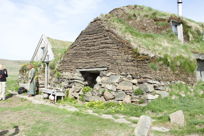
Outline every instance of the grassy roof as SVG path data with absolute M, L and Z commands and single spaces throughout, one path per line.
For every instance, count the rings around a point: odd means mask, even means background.
M 55 56 L 56 57 L 60 57 L 61 55 L 65 53 L 68 48 L 72 43 L 73 42 L 64 41 L 55 39 L 48 37 L 48 39 L 51 45 L 52 45 L 52 49 Z
M 196 67 L 195 60 L 193 56 L 193 52 L 204 53 L 204 39 L 203 41 L 204 24 L 202 23 L 196 22 L 186 18 L 181 18 L 175 15 L 176 14 L 171 14 L 164 12 L 159 11 L 151 8 L 137 5 L 138 6 L 127 6 L 115 9 L 108 14 L 104 15 L 100 17 L 106 23 L 106 27 L 112 30 L 116 33 L 121 37 L 126 40 L 132 45 L 133 49 L 140 53 L 146 54 L 150 56 L 156 56 L 164 59 L 168 65 L 172 64 L 179 67 L 179 66 L 186 65 L 182 63 L 189 63 L 186 67 L 191 67 L 189 71 L 194 71 Z M 171 19 L 175 19 L 183 23 L 184 31 L 185 43 L 183 44 L 178 40 L 176 34 L 173 33 L 170 23 Z M 188 68 L 184 70 L 188 70 Z

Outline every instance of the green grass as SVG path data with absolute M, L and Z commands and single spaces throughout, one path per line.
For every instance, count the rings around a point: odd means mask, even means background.
M 52 49 L 54 54 L 56 58 L 61 56 L 61 55 L 65 53 L 65 52 L 72 43 L 73 42 L 64 41 L 55 39 L 48 37 L 48 39 L 51 45 L 52 45 Z
M 144 93 L 144 91 L 139 88 L 139 89 L 134 90 L 134 94 L 137 95 L 143 95 Z
M 98 135 L 103 136 L 109 135 L 110 136 L 129 136 L 133 134 L 133 128 L 125 124 L 114 123 L 114 122 L 110 120 L 104 119 L 91 115 L 85 114 L 78 112 L 71 112 L 61 109 L 48 106 L 40 105 L 35 105 L 23 100 L 15 98 L 11 98 L 11 99 L 0 103 L 0 113 L 1 119 L 0 124 L 5 124 L 0 129 L 9 130 L 15 126 L 19 126 L 20 131 L 20 135 L 39 136 L 56 136 L 54 135 L 62 136 L 66 135 L 75 136 L 94 136 Z M 7 117 L 10 116 L 10 118 Z
M 18 77 L 13 75 L 12 77 L 12 75 L 8 77 L 7 80 L 7 88 L 5 89 L 13 91 L 17 91 L 19 87 L 17 80 L 18 80 Z
M 173 126 L 170 132 L 169 133 L 165 133 L 165 135 L 169 134 L 179 136 L 184 136 L 188 134 L 204 134 L 204 105 L 203 107 L 204 100 L 204 96 L 202 92 L 204 89 L 204 82 L 200 82 L 193 86 L 189 86 L 185 84 L 180 84 L 182 83 L 171 85 L 169 89 L 171 90 L 170 97 L 164 98 L 160 98 L 152 101 L 146 106 L 141 106 L 130 104 L 118 104 L 110 102 L 111 103 L 95 102 L 90 102 L 86 104 L 87 107 L 92 109 L 96 112 L 100 113 L 113 114 L 122 114 L 128 116 L 136 116 L 138 117 L 142 115 L 148 115 L 152 117 L 155 121 L 154 124 L 158 124 L 162 126 L 164 126 L 169 123 L 169 114 L 170 114 L 178 110 L 183 110 L 185 115 L 186 125 L 185 127 L 179 127 Z M 174 95 L 178 96 L 174 99 L 170 98 Z M 179 95 L 181 94 L 185 94 L 185 96 Z

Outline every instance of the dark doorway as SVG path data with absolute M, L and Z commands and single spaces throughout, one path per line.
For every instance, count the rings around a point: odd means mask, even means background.
M 100 74 L 100 72 L 98 71 L 81 71 L 81 73 L 85 81 L 87 81 L 88 85 L 89 86 L 93 88 L 94 86 L 97 82 L 96 83 L 96 79 Z

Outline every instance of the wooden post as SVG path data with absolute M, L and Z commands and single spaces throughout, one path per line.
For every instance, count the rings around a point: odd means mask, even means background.
M 49 70 L 49 66 L 48 68 L 49 63 L 45 63 L 45 86 L 46 90 L 48 87 L 48 81 L 49 75 L 48 77 Z

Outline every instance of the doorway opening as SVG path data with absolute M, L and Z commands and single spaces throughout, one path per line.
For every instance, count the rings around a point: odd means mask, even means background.
M 100 75 L 100 72 L 98 71 L 83 71 L 79 72 L 81 73 L 84 79 L 88 84 L 88 86 L 92 87 L 93 89 L 94 85 L 98 82 L 96 82 L 96 78 Z

